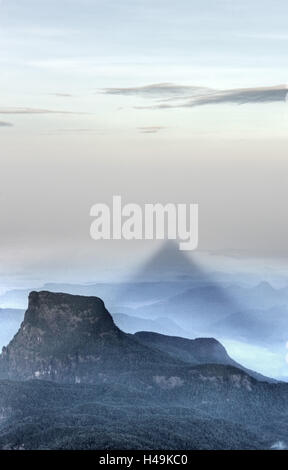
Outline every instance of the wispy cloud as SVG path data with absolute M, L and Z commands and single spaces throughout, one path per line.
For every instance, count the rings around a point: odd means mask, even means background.
M 162 130 L 166 129 L 165 127 L 161 126 L 146 126 L 142 127 L 138 127 L 138 129 L 141 133 L 146 134 L 155 134 Z
M 241 105 L 246 104 L 252 104 L 280 102 L 285 102 L 287 98 L 287 92 L 288 90 L 286 85 L 280 85 L 282 86 L 255 88 L 239 89 L 229 90 L 217 92 L 208 96 L 200 97 L 194 100 L 190 100 L 182 105 L 190 107 L 211 104 L 237 104 Z
M 150 99 L 153 99 L 154 103 L 148 106 L 135 106 L 135 109 L 161 109 L 185 107 L 194 107 L 214 104 L 249 104 L 283 102 L 287 99 L 287 95 L 288 89 L 287 85 L 283 85 L 268 87 L 243 88 L 220 90 L 198 86 L 186 86 L 169 83 L 157 83 L 144 86 L 140 86 L 124 88 L 106 88 L 101 90 L 102 93 L 111 95 L 132 96 Z M 155 104 L 155 100 L 159 101 Z
M 55 110 L 38 108 L 22 107 L 8 107 L 6 108 L 0 108 L 0 114 L 12 115 L 16 115 L 45 114 L 72 114 L 76 115 L 81 114 L 86 114 L 88 113 L 71 111 L 59 110 Z
M 9 122 L 1 121 L 0 122 L 0 127 L 13 127 L 13 124 Z
M 72 98 L 73 96 L 73 95 L 69 93 L 59 92 L 57 93 L 51 93 L 48 95 L 57 97 L 62 98 Z
M 200 94 L 209 91 L 209 89 L 204 87 L 192 86 L 179 85 L 171 83 L 157 83 L 143 86 L 120 88 L 105 88 L 100 90 L 101 93 L 106 94 L 112 95 L 133 96 L 139 96 L 145 98 L 159 98 L 183 96 L 188 96 Z
M 287 99 L 288 94 L 288 89 L 287 85 L 283 85 L 268 87 L 240 88 L 236 89 L 218 90 L 203 87 L 183 86 L 167 84 L 156 84 L 143 87 L 125 88 L 117 88 L 105 89 L 104 93 L 109 94 L 121 95 L 125 96 L 130 95 L 138 96 L 153 99 L 154 103 L 148 106 L 135 106 L 135 109 L 161 109 L 185 107 L 193 107 L 216 104 L 236 104 L 240 105 L 247 104 L 252 104 L 282 102 L 284 103 Z M 158 101 L 155 105 L 155 98 Z
M 218 91 L 210 94 L 193 98 L 182 105 L 185 107 L 191 107 L 212 104 L 223 104 L 227 103 L 234 104 L 264 103 L 283 102 L 286 100 L 288 90 L 286 85 L 279 85 L 281 86 L 269 87 L 249 88 L 237 89 Z

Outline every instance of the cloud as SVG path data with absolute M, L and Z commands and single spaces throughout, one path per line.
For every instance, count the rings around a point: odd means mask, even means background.
M 282 441 L 278 441 L 274 443 L 270 448 L 273 450 L 287 450 L 287 448 L 286 444 Z
M 248 88 L 219 91 L 210 94 L 206 96 L 202 96 L 190 100 L 181 106 L 186 106 L 190 107 L 211 104 L 221 104 L 225 103 L 236 104 L 262 103 L 285 102 L 287 95 L 288 89 L 286 85 L 279 85 L 281 86 L 270 87 Z
M 23 107 L 17 107 L 13 108 L 7 107 L 9 108 L 0 108 L 0 114 L 14 115 L 33 114 L 82 114 L 86 114 L 88 113 L 78 112 L 69 111 L 57 110 L 53 110 L 37 108 Z
M 0 127 L 13 127 L 13 124 L 9 122 L 1 121 L 0 122 Z
M 138 127 L 138 129 L 141 133 L 148 134 L 153 134 L 157 133 L 162 130 L 166 128 L 165 127 L 159 126 L 145 126 L 143 127 Z
M 62 98 L 68 98 L 73 97 L 73 95 L 69 93 L 57 92 L 59 93 L 51 93 L 48 95 Z
M 135 106 L 135 109 L 163 109 L 185 107 L 192 107 L 215 104 L 254 104 L 263 103 L 286 102 L 288 89 L 287 85 L 283 85 L 268 87 L 242 88 L 222 90 L 218 90 L 210 88 L 197 86 L 185 86 L 168 83 L 160 83 L 145 86 L 124 88 L 106 88 L 101 91 L 105 94 L 128 96 L 139 96 L 143 98 L 157 99 L 159 103 L 148 106 Z
M 139 96 L 145 98 L 157 98 L 181 96 L 187 96 L 196 95 L 209 90 L 208 88 L 195 86 L 187 86 L 179 85 L 171 83 L 157 83 L 144 86 L 133 87 L 123 88 L 107 88 L 101 89 L 100 93 L 112 95 L 133 96 Z

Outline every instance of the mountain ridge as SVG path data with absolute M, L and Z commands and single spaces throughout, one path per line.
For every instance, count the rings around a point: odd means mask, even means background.
M 192 339 L 175 336 L 170 336 L 161 334 L 154 332 L 148 332 L 144 331 L 133 334 L 144 344 L 149 345 L 169 354 L 173 357 L 178 358 L 189 364 L 195 365 L 206 364 L 220 364 L 234 367 L 246 373 L 257 380 L 275 383 L 278 381 L 247 368 L 243 366 L 229 356 L 224 346 L 219 341 L 214 338 L 198 338 Z

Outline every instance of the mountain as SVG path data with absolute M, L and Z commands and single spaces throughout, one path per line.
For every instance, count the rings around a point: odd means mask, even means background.
M 151 347 L 154 347 L 190 364 L 196 365 L 197 364 L 209 364 L 211 363 L 229 365 L 240 367 L 242 367 L 230 358 L 225 348 L 214 338 L 207 338 L 187 339 L 180 337 L 170 336 L 149 332 L 137 332 L 135 335 L 139 341 Z
M 3 376 L 19 380 L 38 378 L 73 383 L 78 382 L 93 383 L 103 379 L 129 371 L 136 374 L 139 361 L 147 368 L 152 370 L 162 361 L 168 367 L 177 365 L 176 361 L 167 356 L 163 357 L 140 343 L 135 339 L 121 331 L 115 324 L 101 299 L 96 297 L 86 297 L 67 294 L 42 291 L 29 294 L 29 303 L 24 319 L 19 330 L 7 347 L 4 347 L 0 359 L 0 371 Z
M 188 289 L 183 292 L 176 295 L 171 295 L 170 298 L 159 301 L 147 306 L 139 307 L 134 315 L 144 315 L 150 318 L 156 318 L 160 316 L 166 316 L 173 319 L 190 334 L 190 331 L 204 331 L 213 323 L 238 310 L 239 309 L 238 302 L 233 299 L 229 294 L 229 290 L 219 285 L 213 284 L 198 286 Z
M 231 359 L 222 345 L 213 338 L 200 338 L 193 340 L 168 336 L 150 332 L 146 333 L 126 334 L 117 327 L 101 299 L 96 297 L 87 297 L 44 291 L 29 294 L 28 308 L 19 330 L 7 347 L 4 347 L 0 359 L 0 373 L 5 377 L 20 380 L 38 378 L 68 383 L 94 383 L 104 380 L 120 379 L 130 374 L 134 379 L 151 382 L 151 373 L 157 373 L 166 368 L 166 372 L 170 374 L 175 373 L 182 381 L 187 371 L 185 365 L 189 364 L 194 365 L 212 363 L 237 367 L 255 377 L 255 372 L 248 371 Z
M 246 374 L 231 366 L 205 364 L 189 368 L 191 378 L 187 384 L 173 376 L 169 377 L 165 376 L 165 365 L 162 374 L 155 377 L 155 381 L 148 387 L 127 380 L 123 383 L 115 382 L 92 384 L 66 384 L 40 380 L 16 381 L 0 380 L 0 449 L 108 449 L 165 449 L 169 450 L 186 449 L 268 449 L 280 440 L 286 443 L 287 434 L 288 388 L 286 384 L 269 384 L 251 379 Z
M 287 418 L 288 410 L 288 385 L 257 380 L 229 357 L 221 344 L 213 338 L 191 340 L 145 332 L 126 334 L 117 327 L 101 299 L 96 297 L 88 297 L 43 291 L 30 293 L 28 307 L 18 333 L 0 355 L 0 449 L 196 449 L 268 449 L 281 439 L 284 443 L 288 432 Z
M 216 283 L 194 286 L 168 298 L 162 299 L 149 305 L 140 306 L 134 310 L 133 315 L 153 319 L 164 316 L 176 322 L 180 327 L 186 331 L 186 336 L 196 335 L 200 336 L 215 335 L 236 340 L 244 339 L 253 344 L 264 344 L 271 347 L 274 342 L 282 342 L 288 327 L 288 312 L 287 308 L 288 300 L 288 288 L 276 289 L 265 281 L 253 287 L 243 287 L 235 285 L 221 285 Z
M 209 376 L 207 371 L 207 380 L 194 380 L 189 393 L 184 394 L 180 387 L 154 386 L 153 390 L 140 390 L 128 384 L 60 384 L 38 380 L 22 382 L 8 381 L 0 381 L 0 449 L 10 450 L 93 449 L 107 450 L 158 449 L 170 450 L 199 449 L 267 449 L 280 439 L 284 441 L 287 434 L 287 424 L 284 417 L 287 412 L 287 395 L 282 389 L 271 395 L 267 389 L 268 384 L 260 384 L 259 389 L 253 385 L 253 393 L 236 382 L 237 386 L 228 387 L 220 382 L 215 386 L 215 372 Z
M 229 337 L 233 337 L 233 339 L 243 340 L 255 344 L 263 345 L 271 348 L 271 346 L 278 344 L 284 346 L 287 340 L 288 320 L 288 309 L 286 305 L 279 305 L 266 309 L 249 309 L 243 310 L 233 313 L 211 325 L 211 331 L 214 334 Z
M 244 367 L 232 359 L 231 359 L 223 345 L 220 342 L 213 338 L 204 338 L 188 339 L 180 337 L 168 336 L 151 332 L 141 331 L 143 332 L 137 332 L 135 335 L 140 342 L 148 346 L 155 348 L 191 365 L 204 364 L 219 364 L 231 366 L 238 368 L 260 381 L 264 381 L 273 383 L 277 381 L 264 376 L 256 372 Z

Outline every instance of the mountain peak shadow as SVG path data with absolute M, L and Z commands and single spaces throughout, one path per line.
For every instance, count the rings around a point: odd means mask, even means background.
M 191 255 L 184 251 L 180 251 L 177 242 L 167 239 L 157 251 L 152 254 L 149 258 L 138 270 L 135 274 L 133 280 L 141 282 L 150 281 L 183 281 L 192 279 L 196 280 L 200 280 L 203 278 L 203 274 L 198 265 L 194 260 Z
M 192 255 L 180 251 L 174 242 L 166 242 L 147 262 L 142 265 L 134 275 L 130 282 L 124 285 L 119 297 L 120 301 L 129 303 L 129 299 L 135 298 L 135 290 L 138 289 L 139 304 L 134 306 L 132 314 L 139 317 L 156 319 L 163 317 L 172 319 L 183 329 L 187 332 L 187 338 L 194 334 L 209 334 L 209 326 L 220 319 L 241 309 L 237 302 L 224 286 L 217 282 L 213 274 L 201 266 Z M 143 301 L 141 306 L 141 290 L 143 294 Z

